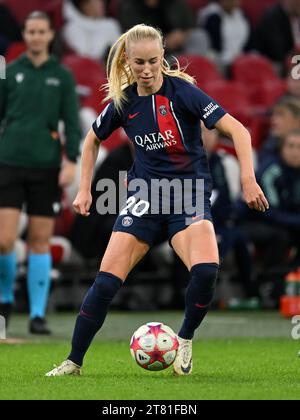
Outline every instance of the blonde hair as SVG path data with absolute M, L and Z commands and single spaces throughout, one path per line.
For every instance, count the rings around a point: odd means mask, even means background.
M 129 44 L 144 40 L 158 40 L 162 50 L 163 50 L 163 38 L 161 32 L 156 28 L 142 24 L 138 24 L 127 31 L 126 33 L 122 34 L 115 44 L 111 48 L 108 58 L 107 65 L 107 69 L 108 83 L 103 86 L 107 93 L 104 101 L 114 100 L 113 101 L 118 112 L 122 109 L 124 103 L 127 99 L 124 91 L 127 87 L 135 82 L 134 78 L 129 65 L 126 63 L 125 56 L 125 52 L 129 50 Z M 169 76 L 178 77 L 194 85 L 195 79 L 183 71 L 186 69 L 181 69 L 177 59 L 175 59 L 177 68 L 172 69 L 167 61 L 164 58 L 161 67 L 162 73 Z

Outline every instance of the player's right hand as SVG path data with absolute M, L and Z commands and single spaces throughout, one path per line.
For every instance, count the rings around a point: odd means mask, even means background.
M 250 179 L 250 180 L 242 182 L 242 186 L 244 195 L 244 198 L 249 208 L 252 209 L 262 212 L 266 212 L 269 208 L 269 204 L 262 190 L 258 184 L 257 183 L 255 179 Z
M 81 215 L 85 217 L 89 217 L 90 213 L 89 211 L 92 203 L 92 196 L 90 192 L 83 191 L 79 191 L 73 203 L 73 207 L 74 207 L 76 213 Z

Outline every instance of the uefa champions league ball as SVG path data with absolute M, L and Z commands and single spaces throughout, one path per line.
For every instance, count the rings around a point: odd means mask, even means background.
M 172 365 L 175 359 L 179 345 L 177 337 L 173 330 L 169 327 L 159 322 L 151 322 L 140 327 L 132 336 L 130 344 L 130 351 L 133 358 L 139 366 L 147 370 L 156 371 L 164 370 Z

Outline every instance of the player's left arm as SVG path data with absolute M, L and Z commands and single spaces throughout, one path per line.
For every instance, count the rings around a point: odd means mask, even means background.
M 269 204 L 262 190 L 256 180 L 252 155 L 252 146 L 250 133 L 242 124 L 229 114 L 225 114 L 215 125 L 216 128 L 225 135 L 232 139 L 235 147 L 241 170 L 241 182 L 245 200 L 249 208 L 264 212 L 269 209 Z
M 62 100 L 61 117 L 64 122 L 65 128 L 66 143 L 65 146 L 66 158 L 62 166 L 59 179 L 59 183 L 61 187 L 66 187 L 72 183 L 75 177 L 77 164 L 77 159 L 79 155 L 79 148 L 81 133 L 79 123 L 79 106 L 76 92 L 74 79 L 70 73 L 66 73 L 65 76 L 62 87 L 63 91 Z

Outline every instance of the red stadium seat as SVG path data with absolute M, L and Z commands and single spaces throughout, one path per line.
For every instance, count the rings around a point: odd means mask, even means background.
M 98 62 L 94 60 L 89 58 L 83 57 L 73 54 L 63 57 L 63 64 L 69 68 L 73 73 L 76 81 L 78 85 L 93 87 L 97 84 L 99 85 L 100 81 L 105 78 L 105 70 L 103 66 Z
M 244 86 L 238 82 L 230 81 L 222 80 L 224 81 L 217 81 L 208 83 L 202 88 L 206 93 L 214 99 L 229 113 L 241 121 L 244 125 L 249 125 L 253 114 L 251 104 L 248 98 L 247 92 Z
M 80 97 L 80 102 L 82 107 L 88 107 L 94 109 L 98 115 L 108 103 L 102 103 L 105 96 L 105 91 L 100 88 L 107 82 L 104 67 L 98 62 L 91 59 L 74 55 L 66 55 L 63 60 L 63 64 L 67 66 L 72 71 L 76 81 L 78 90 Z M 108 148 L 114 148 L 119 142 L 120 134 L 119 132 L 115 132 L 110 140 L 105 143 Z
M 257 108 L 257 112 L 265 112 L 283 95 L 284 95 L 287 89 L 286 82 L 278 77 L 271 62 L 266 58 L 257 54 L 248 54 L 238 57 L 233 64 L 232 69 L 233 78 L 244 85 L 247 90 L 249 99 L 252 105 Z
M 251 134 L 253 147 L 257 150 L 259 150 L 264 140 L 268 137 L 270 130 L 270 118 L 268 115 L 258 114 L 260 115 L 256 115 L 252 120 L 251 123 L 248 127 L 249 130 Z
M 259 83 L 262 81 L 278 79 L 278 76 L 271 62 L 266 58 L 258 54 L 251 53 L 249 54 L 241 55 L 235 60 L 232 66 L 232 74 L 234 80 L 242 82 L 246 84 Z
M 47 2 L 48 4 L 44 6 L 44 11 L 48 13 L 50 17 L 55 28 L 56 30 L 61 29 L 64 23 L 63 15 L 62 10 L 62 6 L 63 0 L 52 0 L 51 2 Z
M 287 84 L 286 80 L 277 79 L 279 80 L 266 80 L 259 85 L 250 86 L 248 91 L 249 93 L 249 98 L 252 104 L 256 107 L 261 107 L 263 112 L 267 111 L 270 108 L 276 103 L 279 98 L 286 94 L 287 90 Z
M 4 0 L 3 3 L 7 5 L 10 9 L 18 21 L 22 24 L 29 13 L 35 10 L 41 10 L 47 12 L 51 18 L 56 29 L 58 29 L 62 26 L 63 22 L 62 15 L 62 4 L 63 0 L 50 0 L 52 1 L 44 0 Z
M 276 1 L 274 0 L 262 0 L 258 1 L 252 0 L 243 0 L 242 3 L 242 8 L 247 16 L 250 20 L 253 26 L 254 25 L 255 26 L 258 22 L 266 10 L 268 8 L 276 3 Z
M 24 42 L 15 42 L 11 44 L 10 45 L 7 50 L 5 57 L 6 58 L 6 62 L 9 63 L 13 61 L 19 57 L 20 55 L 26 51 L 26 46 Z
M 105 96 L 105 91 L 101 88 L 103 85 L 108 80 L 104 79 L 102 79 L 97 81 L 94 85 L 89 87 L 90 93 L 82 98 L 81 103 L 82 106 L 87 107 L 93 108 L 97 113 L 98 114 L 102 111 L 107 104 L 108 103 L 102 103 L 103 100 Z
M 260 94 L 256 100 L 256 104 L 250 101 L 248 86 L 234 81 L 220 81 L 207 84 L 203 90 L 223 106 L 226 111 L 236 118 L 248 128 L 252 137 L 252 144 L 255 149 L 258 149 L 268 133 L 270 121 L 269 117 L 265 113 L 284 92 L 284 82 L 280 81 L 276 81 L 266 82 L 266 84 L 261 90 Z
M 187 0 L 188 5 L 189 5 L 193 12 L 197 13 L 197 11 L 201 8 L 205 7 L 207 5 L 208 1 L 209 0 Z
M 187 73 L 195 78 L 200 88 L 205 83 L 218 80 L 222 80 L 223 78 L 216 66 L 212 61 L 204 57 L 193 55 L 186 55 L 184 56 L 179 56 L 178 59 L 179 63 L 182 68 L 186 68 Z
M 43 2 L 44 6 L 46 2 L 44 2 L 40 0 L 5 0 L 4 2 L 10 9 L 18 21 L 22 24 L 27 15 L 31 12 L 35 10 L 39 10 L 44 9 L 41 7 Z
M 98 114 L 103 108 L 101 102 L 104 97 L 104 92 L 100 90 L 101 86 L 106 82 L 105 71 L 103 66 L 98 62 L 89 58 L 87 58 L 72 54 L 64 57 L 63 64 L 71 70 L 77 83 L 77 87 L 80 97 L 82 106 L 88 106 L 93 108 Z
M 120 0 L 111 0 L 108 2 L 107 11 L 108 15 L 113 17 L 116 18 L 117 18 L 118 14 L 118 11 Z

